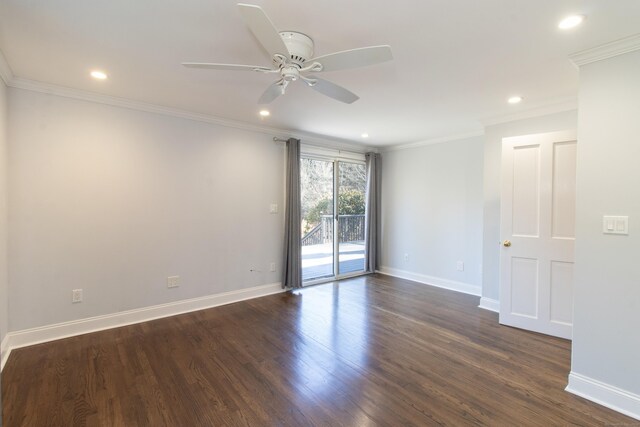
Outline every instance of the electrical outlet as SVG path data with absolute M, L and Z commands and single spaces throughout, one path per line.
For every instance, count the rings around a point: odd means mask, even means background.
M 404 262 L 409 262 L 409 255 L 410 254 L 406 253 L 404 255 Z
M 172 288 L 179 287 L 180 285 L 180 276 L 170 276 L 168 277 L 167 278 L 167 288 Z
M 457 267 L 456 265 L 457 271 L 464 271 L 464 262 L 462 261 L 457 261 Z
M 72 290 L 72 303 L 79 303 L 83 301 L 83 289 L 76 289 Z
M 271 272 L 275 272 L 276 270 L 276 264 L 275 262 L 271 262 L 270 265 L 270 270 Z
M 278 204 L 276 203 L 271 203 L 270 206 L 270 213 L 273 214 L 279 213 L 278 212 Z

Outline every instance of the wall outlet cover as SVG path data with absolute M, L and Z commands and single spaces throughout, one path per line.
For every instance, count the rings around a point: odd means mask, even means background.
M 180 285 L 180 276 L 171 276 L 167 277 L 167 286 L 168 288 L 172 288 L 179 287 Z

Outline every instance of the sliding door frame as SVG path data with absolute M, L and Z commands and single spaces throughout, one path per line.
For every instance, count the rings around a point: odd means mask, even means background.
M 331 282 L 338 280 L 359 276 L 367 274 L 365 270 L 343 274 L 339 274 L 339 226 L 338 205 L 339 183 L 339 171 L 340 163 L 352 163 L 365 165 L 365 156 L 361 153 L 356 153 L 318 147 L 301 145 L 301 158 L 325 161 L 333 163 L 333 231 L 333 276 L 303 281 L 303 287 L 313 285 Z

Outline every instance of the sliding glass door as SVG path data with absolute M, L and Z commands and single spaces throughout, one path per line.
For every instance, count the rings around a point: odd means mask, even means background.
M 364 271 L 364 239 L 366 170 L 364 164 L 356 163 L 338 162 L 337 209 L 337 235 L 336 233 L 338 252 L 337 275 L 342 275 Z
M 302 240 L 301 244 L 303 281 L 317 280 L 334 276 L 334 246 L 333 242 L 334 216 L 334 162 L 302 157 L 300 166 L 301 190 Z
M 303 157 L 301 158 L 302 267 L 303 281 L 313 283 L 347 275 L 364 272 L 364 227 L 366 175 L 364 163 Z

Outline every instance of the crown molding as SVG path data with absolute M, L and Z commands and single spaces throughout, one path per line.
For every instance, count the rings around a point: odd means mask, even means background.
M 14 77 L 12 71 L 2 51 L 0 49 L 0 78 L 4 81 L 5 85 L 9 86 L 11 81 L 15 78 Z
M 372 148 L 353 141 L 296 130 L 278 128 L 258 125 L 185 110 L 148 103 L 82 90 L 11 76 L 6 85 L 14 88 L 107 105 L 190 120 L 213 124 L 230 128 L 260 133 L 285 139 L 293 137 L 318 146 L 346 150 L 361 153 L 372 151 Z
M 545 103 L 514 113 L 492 116 L 481 119 L 481 123 L 486 127 L 514 121 L 526 119 L 579 109 L 577 97 L 571 97 L 561 98 L 555 99 Z
M 379 148 L 381 152 L 388 152 L 408 149 L 417 148 L 424 146 L 431 145 L 460 140 L 483 136 L 484 134 L 484 130 L 480 130 L 476 131 L 463 133 L 451 134 L 445 136 L 414 142 L 395 145 L 387 145 Z
M 569 55 L 569 59 L 577 68 L 587 64 L 607 59 L 616 56 L 631 52 L 636 50 L 640 50 L 640 34 L 637 34 L 585 50 Z
M 482 130 L 463 133 L 455 133 L 425 140 L 394 145 L 386 145 L 380 148 L 380 152 L 388 152 L 421 147 L 423 146 L 448 142 L 482 136 L 485 134 L 484 128 L 491 126 L 514 121 L 532 118 L 568 111 L 577 110 L 578 106 L 577 97 L 571 97 L 557 98 L 548 101 L 514 113 L 491 116 L 480 119 L 479 121 L 483 128 Z

